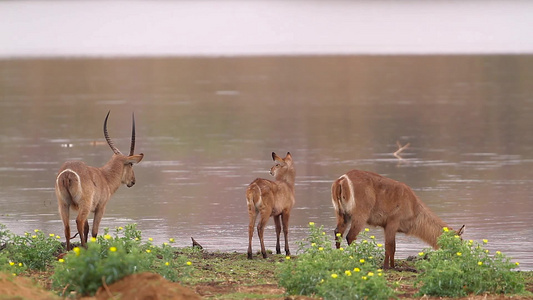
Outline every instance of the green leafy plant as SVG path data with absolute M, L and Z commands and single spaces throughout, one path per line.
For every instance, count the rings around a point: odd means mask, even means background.
M 299 243 L 299 252 L 304 252 L 295 259 L 288 257 L 279 267 L 279 284 L 284 287 L 289 294 L 304 295 L 314 295 L 330 299 L 358 299 L 362 298 L 377 299 L 388 299 L 394 296 L 393 290 L 388 287 L 382 271 L 379 267 L 383 260 L 383 246 L 376 243 L 374 236 L 367 236 L 368 228 L 360 234 L 358 241 L 344 248 L 334 249 L 331 241 L 327 238 L 322 226 L 316 227 L 314 223 L 310 222 L 309 226 L 310 234 L 304 241 Z
M 43 270 L 53 262 L 56 258 L 56 254 L 60 251 L 61 247 L 60 237 L 54 234 L 46 234 L 36 228 L 33 233 L 26 232 L 23 236 L 19 236 L 12 234 L 10 236 L 10 240 L 6 241 L 6 248 L 4 249 L 7 253 L 9 260 L 18 264 L 22 263 L 26 268 L 37 270 Z
M 473 241 L 464 241 L 452 231 L 445 228 L 438 240 L 439 249 L 434 251 L 430 250 L 426 253 L 420 252 L 420 256 L 427 256 L 427 259 L 419 260 L 415 266 L 423 271 L 418 277 L 414 286 L 420 286 L 419 295 L 428 295 L 454 297 L 466 296 L 470 294 L 486 294 L 519 293 L 524 291 L 524 280 L 521 273 L 513 271 L 519 264 L 514 263 L 498 250 L 493 256 L 479 244 Z M 489 243 L 485 239 L 484 244 Z
M 160 247 L 153 245 L 151 237 L 147 242 L 142 242 L 141 232 L 136 229 L 136 224 L 116 228 L 113 236 L 109 234 L 109 229 L 105 229 L 103 235 L 89 240 L 87 249 L 76 247 L 63 258 L 55 264 L 55 271 L 52 277 L 54 287 L 65 292 L 75 291 L 81 295 L 93 295 L 103 283 L 110 284 L 128 275 L 139 272 L 149 271 L 158 273 L 167 279 L 173 281 L 179 280 L 190 274 L 191 264 L 186 258 L 176 255 L 177 249 L 169 245 L 175 241 L 169 238 L 169 243 L 163 243 Z

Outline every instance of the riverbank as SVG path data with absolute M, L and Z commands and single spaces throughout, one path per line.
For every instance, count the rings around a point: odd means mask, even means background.
M 185 278 L 180 284 L 184 289 L 177 284 L 169 282 L 158 276 L 148 276 L 126 277 L 121 284 L 122 291 L 114 289 L 113 285 L 100 289 L 96 297 L 83 297 L 83 299 L 106 299 L 109 294 L 124 293 L 132 290 L 137 290 L 138 295 L 142 295 L 142 290 L 146 288 L 151 295 L 156 294 L 167 299 L 190 299 L 192 294 L 186 294 L 192 291 L 201 298 L 210 299 L 305 299 L 309 297 L 297 296 L 287 296 L 284 289 L 278 286 L 277 268 L 286 258 L 281 255 L 270 255 L 266 260 L 258 257 L 249 261 L 244 253 L 235 253 L 196 251 L 179 252 L 179 256 L 185 256 L 193 268 L 189 276 Z M 61 294 L 61 290 L 52 290 L 52 282 L 53 268 L 48 268 L 44 271 L 38 272 L 33 271 L 21 274 L 9 280 L 0 280 L 0 294 L 8 290 L 25 299 L 62 299 L 54 295 Z M 397 270 L 385 272 L 386 280 L 394 287 L 398 297 L 404 299 L 420 299 L 414 295 L 419 291 L 413 285 L 417 274 L 411 261 L 399 260 Z M 530 295 L 481 295 L 466 297 L 470 299 L 531 299 Z M 523 272 L 526 282 L 526 290 L 533 294 L 533 272 Z M 73 293 L 62 297 L 81 298 Z M 43 290 L 50 291 L 46 294 Z

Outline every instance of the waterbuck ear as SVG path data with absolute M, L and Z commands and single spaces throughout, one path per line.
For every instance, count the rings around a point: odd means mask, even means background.
M 464 225 L 457 231 L 457 235 L 460 236 L 464 233 L 465 229 L 465 225 Z
M 272 157 L 274 161 L 278 161 L 279 162 L 284 163 L 284 160 L 280 157 L 274 152 L 272 152 Z
M 290 152 L 287 152 L 286 157 L 285 156 L 284 160 L 288 159 L 292 160 L 292 156 Z
M 138 163 L 143 159 L 144 155 L 142 152 L 141 154 L 128 156 L 126 162 L 129 163 Z

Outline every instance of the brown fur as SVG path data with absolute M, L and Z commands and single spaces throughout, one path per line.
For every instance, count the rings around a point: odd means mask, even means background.
M 134 141 L 134 128 L 132 138 L 132 146 L 130 155 L 124 155 L 114 147 L 111 141 L 107 135 L 106 127 L 104 124 L 104 134 L 111 148 L 115 153 L 107 163 L 102 167 L 98 168 L 89 166 L 83 162 L 79 161 L 72 161 L 66 162 L 62 165 L 56 178 L 55 190 L 58 202 L 59 212 L 63 222 L 66 241 L 66 249 L 70 251 L 70 235 L 69 216 L 71 207 L 79 212 L 76 219 L 77 229 L 80 236 L 82 246 L 86 246 L 89 231 L 88 216 L 90 212 L 94 212 L 94 216 L 92 232 L 93 237 L 97 236 L 99 225 L 107 204 L 113 193 L 118 189 L 121 184 L 126 184 L 129 188 L 135 184 L 135 177 L 133 169 L 133 163 L 139 163 L 143 158 L 143 154 L 133 155 Z
M 437 247 L 437 239 L 447 225 L 422 202 L 406 184 L 382 176 L 371 172 L 356 170 L 351 170 L 336 180 L 332 186 L 332 200 L 337 218 L 337 226 L 334 233 L 343 235 L 347 227 L 352 223 L 346 236 L 348 244 L 351 244 L 362 229 L 366 224 L 383 227 L 385 232 L 385 254 L 384 269 L 394 268 L 395 236 L 397 232 L 416 236 L 435 248 Z M 463 227 L 457 234 L 462 234 Z M 335 246 L 340 247 L 338 241 Z
M 285 249 L 286 255 L 290 255 L 288 240 L 288 224 L 291 210 L 295 202 L 294 192 L 295 172 L 291 154 L 288 152 L 285 158 L 281 158 L 273 152 L 272 154 L 273 160 L 279 162 L 271 168 L 270 174 L 275 177 L 275 181 L 257 178 L 248 187 L 246 191 L 248 210 L 250 220 L 249 227 L 249 237 L 248 258 L 252 260 L 252 240 L 255 223 L 258 214 L 261 216 L 257 226 L 257 230 L 260 241 L 262 257 L 267 258 L 263 235 L 266 224 L 271 216 L 275 219 L 277 241 L 276 246 L 276 253 L 281 255 L 280 242 L 281 225 L 283 224 L 283 230 L 285 242 Z

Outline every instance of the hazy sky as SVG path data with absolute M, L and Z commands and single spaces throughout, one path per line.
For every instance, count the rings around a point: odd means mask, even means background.
M 272 55 L 323 54 L 482 53 L 533 53 L 533 1 L 265 1 L 0 1 L 0 57 L 25 56 L 108 56 L 131 55 Z

